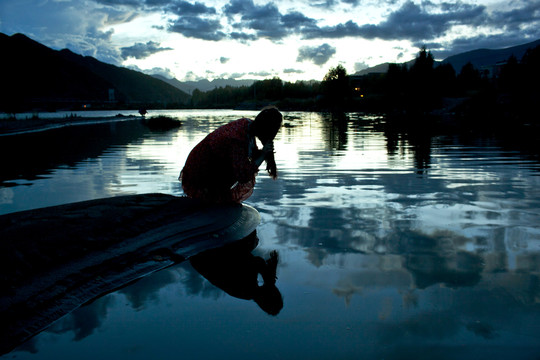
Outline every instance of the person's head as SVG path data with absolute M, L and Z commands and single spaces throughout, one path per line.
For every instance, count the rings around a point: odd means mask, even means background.
M 281 126 L 282 120 L 282 115 L 275 106 L 270 106 L 264 108 L 256 117 L 251 127 L 251 133 L 257 137 L 261 141 L 263 145 L 274 139 Z M 266 169 L 269 174 L 274 180 L 277 179 L 277 167 L 275 161 L 273 152 L 270 152 L 265 155 Z
M 272 106 L 264 107 L 254 120 L 252 127 L 253 134 L 264 144 L 274 139 L 281 126 L 282 120 L 282 115 L 276 107 Z
M 254 300 L 260 308 L 268 314 L 274 316 L 279 314 L 283 307 L 283 298 L 280 292 L 275 285 L 266 284 L 266 283 L 259 287 L 254 297 Z

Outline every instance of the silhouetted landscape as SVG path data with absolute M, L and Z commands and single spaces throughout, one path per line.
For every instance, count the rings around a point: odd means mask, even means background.
M 164 108 L 175 108 L 185 106 L 189 100 L 188 94 L 164 82 L 139 72 L 103 63 L 91 57 L 78 55 L 67 49 L 59 51 L 53 50 L 21 34 L 10 36 L 0 33 L 0 44 L 3 54 L 1 62 L 3 85 L 0 100 L 0 111 L 11 113 L 27 111 L 54 111 L 59 109 L 108 108 L 121 108 L 128 107 L 137 108 L 149 106 Z
M 540 94 L 537 84 L 540 80 L 540 40 L 514 47 L 496 50 L 481 49 L 452 56 L 441 62 L 436 61 L 429 49 L 421 48 L 415 59 L 409 62 L 384 64 L 350 75 L 342 65 L 330 68 L 322 80 L 287 82 L 276 77 L 258 81 L 238 81 L 221 79 L 184 83 L 177 80 L 151 76 L 132 70 L 103 63 L 91 57 L 78 55 L 66 49 L 57 52 L 20 34 L 9 36 L 0 34 L 0 44 L 6 56 L 2 57 L 2 68 L 4 72 L 0 111 L 7 113 L 92 109 L 138 109 L 143 108 L 258 109 L 271 103 L 284 110 L 327 111 L 335 112 L 349 111 L 385 114 L 388 118 L 388 125 L 394 128 L 411 128 L 425 132 L 437 128 L 458 128 L 537 133 L 540 125 L 534 116 L 534 105 Z

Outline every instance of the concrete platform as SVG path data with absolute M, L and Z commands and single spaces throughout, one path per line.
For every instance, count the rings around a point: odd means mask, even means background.
M 255 209 L 246 205 L 232 205 L 208 206 L 192 199 L 162 194 L 142 194 L 94 200 L 9 214 L 0 216 L 0 277 L 2 285 L 0 293 L 0 354 L 4 354 L 45 328 L 59 318 L 85 303 L 153 272 L 182 261 L 200 252 L 243 239 L 255 230 L 260 221 L 260 215 Z

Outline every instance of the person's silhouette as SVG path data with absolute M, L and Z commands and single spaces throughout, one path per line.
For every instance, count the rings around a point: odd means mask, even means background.
M 192 149 L 179 176 L 184 193 L 189 197 L 211 203 L 241 203 L 251 196 L 255 186 L 256 178 L 260 165 L 265 162 L 268 173 L 273 179 L 277 179 L 277 168 L 274 156 L 274 148 L 273 141 L 281 126 L 283 118 L 282 114 L 274 107 L 267 107 L 262 110 L 254 120 L 242 118 L 221 126 L 209 134 Z M 256 139 L 260 140 L 263 145 L 262 149 L 258 149 Z
M 247 300 L 253 300 L 266 312 L 271 315 L 277 315 L 283 307 L 283 300 L 281 294 L 275 285 L 278 260 L 278 255 L 276 251 L 272 251 L 269 258 L 265 261 L 262 257 L 254 256 L 251 252 L 258 244 L 258 239 L 255 231 L 247 237 L 239 241 L 221 248 L 209 250 L 192 257 L 190 261 L 193 267 L 212 284 L 234 297 Z M 259 284 L 259 273 L 263 280 L 263 284 Z

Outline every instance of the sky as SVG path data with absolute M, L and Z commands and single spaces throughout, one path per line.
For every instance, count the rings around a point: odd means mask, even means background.
M 414 59 L 420 48 L 425 45 L 439 61 L 453 54 L 480 48 L 501 48 L 518 45 L 540 39 L 540 0 L 464 0 L 460 1 L 416 0 L 278 0 L 270 1 L 242 0 L 0 0 L 0 32 L 7 34 L 21 33 L 56 50 L 67 48 L 76 53 L 94 57 L 101 61 L 138 70 L 150 74 L 158 74 L 181 81 L 222 78 L 243 79 L 261 79 L 278 77 L 285 81 L 321 80 L 330 68 L 342 64 L 349 74 L 386 62 L 403 62 Z

